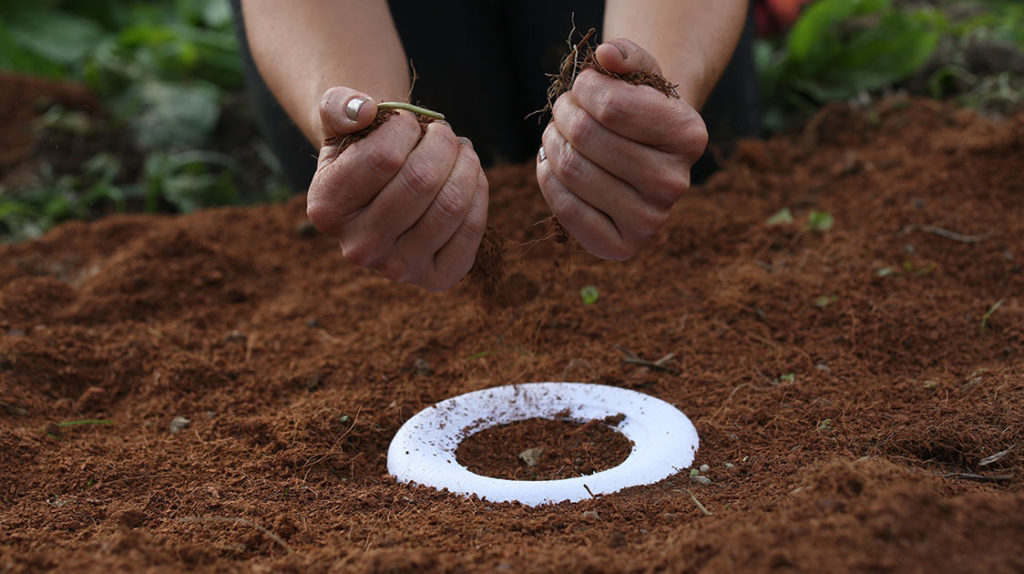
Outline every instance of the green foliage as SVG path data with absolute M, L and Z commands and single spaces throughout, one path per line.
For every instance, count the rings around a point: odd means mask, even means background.
M 813 109 L 826 102 L 853 98 L 863 92 L 881 89 L 906 78 L 925 64 L 937 46 L 945 19 L 940 11 L 933 9 L 899 9 L 892 6 L 891 0 L 819 0 L 807 8 L 780 47 L 762 43 L 757 50 L 763 94 L 769 105 L 767 120 L 770 127 L 779 128 L 785 114 L 795 110 Z
M 769 226 L 774 226 L 791 224 L 795 221 L 791 211 L 788 207 L 785 207 L 776 212 L 765 221 L 765 224 Z
M 15 239 L 35 236 L 60 221 L 127 209 L 186 212 L 204 207 L 227 204 L 247 199 L 236 192 L 236 177 L 253 168 L 232 157 L 236 153 L 217 139 L 228 94 L 242 88 L 244 77 L 234 35 L 231 9 L 227 0 L 157 0 L 145 3 L 115 2 L 111 0 L 0 0 L 0 69 L 85 83 L 101 98 L 111 121 L 95 126 L 85 114 L 51 108 L 37 124 L 37 129 L 69 136 L 103 132 L 105 140 L 130 138 L 132 148 L 146 155 L 141 168 L 123 169 L 118 158 L 102 152 L 87 161 L 79 173 L 61 175 L 45 163 L 28 189 L 0 190 L 0 235 Z M 271 185 L 257 200 L 280 199 L 281 186 Z M 261 169 L 271 171 L 277 166 L 268 164 Z
M 591 285 L 587 285 L 581 289 L 580 294 L 582 300 L 585 305 L 590 305 L 596 302 L 599 298 L 599 292 L 596 286 Z
M 977 68 L 966 55 L 972 44 L 998 45 L 1024 59 L 1024 4 L 1017 0 L 960 0 L 956 2 L 918 2 L 914 8 L 911 3 L 888 0 L 818 0 L 808 6 L 785 39 L 759 40 L 755 48 L 765 106 L 765 127 L 773 131 L 783 129 L 791 118 L 803 116 L 828 102 L 850 100 L 887 89 L 905 87 L 913 79 L 913 91 L 934 97 L 955 97 L 961 104 L 988 108 L 995 102 L 1011 107 L 1024 102 L 1024 77 L 1003 69 L 994 74 Z M 916 80 L 922 74 L 924 82 Z
M 830 214 L 826 212 L 816 211 L 811 211 L 808 216 L 808 220 L 806 225 L 806 229 L 813 232 L 822 233 L 826 232 L 832 229 L 834 225 L 834 217 Z

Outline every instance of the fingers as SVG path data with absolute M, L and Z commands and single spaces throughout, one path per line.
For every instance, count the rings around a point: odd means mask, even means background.
M 695 161 L 703 151 L 707 143 L 706 127 L 696 110 L 681 100 L 671 99 L 649 86 L 632 85 L 592 70 L 585 70 L 579 74 L 571 91 L 577 104 L 596 120 L 610 130 L 625 138 L 657 148 L 669 153 L 680 154 Z
M 602 125 L 576 103 L 574 95 L 570 91 L 555 102 L 552 114 L 552 124 L 573 149 L 620 180 L 639 190 L 645 199 L 660 207 L 669 207 L 689 188 L 690 165 L 681 157 L 627 139 L 613 132 Z M 643 170 L 637 166 L 646 166 Z
M 420 140 L 421 129 L 413 114 L 402 112 L 390 118 L 366 137 L 354 144 L 330 162 L 322 162 L 311 183 L 307 197 L 307 214 L 312 223 L 329 235 L 336 237 L 340 236 L 348 223 L 362 211 L 369 203 L 399 172 L 405 164 L 407 158 Z
M 470 145 L 463 143 L 459 145 L 458 155 L 450 175 L 418 221 L 404 232 L 396 241 L 397 249 L 423 260 L 432 259 L 434 254 L 449 241 L 467 217 L 482 181 L 485 188 L 487 185 L 477 156 Z
M 364 93 L 345 87 L 333 87 L 324 93 L 319 106 L 319 117 L 325 137 L 348 135 L 366 127 L 371 123 L 377 112 L 376 102 L 369 96 Z
M 481 170 L 478 175 L 478 184 L 467 216 L 448 242 L 437 253 L 434 259 L 434 266 L 432 278 L 420 284 L 432 292 L 448 289 L 469 272 L 475 260 L 476 255 L 487 225 L 487 214 L 489 202 L 489 190 L 487 180 Z
M 434 203 L 443 186 L 453 181 L 452 175 L 461 147 L 449 125 L 443 122 L 435 122 L 428 125 L 422 138 L 416 146 L 408 155 L 400 170 L 373 198 L 360 215 L 352 230 L 354 234 L 374 235 L 379 243 L 391 245 L 399 236 L 414 225 Z M 463 178 L 476 174 L 460 173 Z M 472 197 L 472 190 L 468 190 L 467 198 Z
M 654 56 L 644 49 L 630 40 L 622 37 L 609 40 L 599 45 L 595 52 L 595 56 L 600 64 L 611 72 L 619 74 L 627 74 L 639 72 L 644 72 L 661 74 L 660 65 Z
M 547 158 L 537 164 L 537 179 L 546 201 L 557 219 L 585 250 L 601 258 L 621 260 L 629 258 L 635 251 L 631 251 L 622 245 L 621 236 L 613 221 L 605 214 L 576 195 L 558 178 L 553 166 L 554 160 L 552 151 L 546 151 Z
M 664 222 L 667 210 L 662 210 L 651 204 L 630 185 L 614 176 L 580 152 L 566 140 L 552 123 L 545 131 L 543 139 L 550 167 L 561 184 L 583 202 L 599 212 L 612 222 L 614 234 L 607 234 L 607 228 L 603 227 L 605 241 L 633 246 L 633 252 L 655 232 Z M 620 258 L 616 254 L 605 253 L 605 258 Z M 559 217 L 560 221 L 568 226 L 564 218 Z

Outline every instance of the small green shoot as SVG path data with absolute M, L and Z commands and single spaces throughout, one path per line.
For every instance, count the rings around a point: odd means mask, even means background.
M 984 333 L 988 327 L 988 323 L 990 319 L 993 315 L 1002 305 L 1004 300 L 1000 299 L 993 304 L 986 312 L 982 317 L 980 324 L 979 331 L 980 333 Z
M 377 105 L 378 109 L 399 109 L 409 111 L 419 115 L 438 120 L 443 120 L 446 118 L 443 114 L 415 105 L 403 102 L 382 102 Z
M 778 383 L 792 383 L 795 379 L 795 373 L 789 373 L 785 374 L 779 376 L 776 381 Z
M 339 418 L 339 422 L 342 424 L 348 424 L 352 421 L 352 417 L 346 414 L 347 415 L 343 415 Z
M 790 209 L 787 207 L 776 212 L 765 221 L 765 224 L 769 226 L 775 226 L 791 224 L 794 222 L 794 218 Z
M 834 217 L 830 214 L 826 212 L 816 211 L 811 211 L 808 217 L 808 221 L 806 227 L 807 230 L 818 233 L 824 233 L 832 229 L 834 225 Z
M 75 420 L 56 423 L 56 427 L 65 427 L 85 425 L 114 425 L 113 421 L 104 419 L 84 419 L 82 420 Z
M 833 294 L 828 295 L 824 295 L 820 296 L 815 299 L 815 305 L 820 308 L 825 308 L 833 304 L 838 300 L 838 296 Z
M 819 432 L 828 432 L 834 429 L 833 427 L 831 419 L 824 419 L 817 424 L 816 430 Z
M 80 420 L 62 421 L 60 422 L 47 424 L 39 427 L 39 430 L 52 438 L 60 438 L 59 433 L 60 428 L 89 425 L 110 426 L 114 424 L 113 421 L 105 419 L 82 419 Z
M 895 274 L 899 273 L 890 267 L 885 267 L 876 270 L 874 274 L 878 277 L 886 277 Z
M 600 295 L 596 286 L 589 285 L 582 288 L 580 292 L 580 295 L 584 305 L 590 305 L 594 303 L 598 300 Z

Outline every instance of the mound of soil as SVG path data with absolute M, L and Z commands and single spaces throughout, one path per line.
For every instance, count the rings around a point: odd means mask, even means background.
M 928 102 L 893 101 L 869 111 L 828 108 L 801 134 L 788 140 L 744 143 L 732 165 L 682 200 L 665 230 L 634 261 L 605 263 L 543 237 L 548 214 L 529 165 L 492 170 L 492 223 L 505 238 L 504 303 L 485 312 L 472 285 L 435 296 L 346 264 L 333 240 L 307 232 L 302 197 L 285 205 L 211 210 L 184 217 L 121 216 L 58 227 L 39 240 L 0 248 L 0 571 L 140 570 L 391 571 L 858 570 L 1021 571 L 1024 567 L 1024 247 L 1024 116 L 999 123 Z M 659 483 L 576 503 L 530 509 L 397 484 L 386 472 L 386 447 L 402 423 L 420 409 L 456 394 L 509 383 L 552 380 L 587 381 L 640 390 L 676 405 L 693 420 L 701 436 L 696 477 L 686 470 Z M 830 213 L 835 226 L 817 232 L 806 227 L 812 211 Z M 597 303 L 583 305 L 579 289 L 592 284 L 600 293 Z M 785 207 L 794 221 L 770 226 L 766 221 Z

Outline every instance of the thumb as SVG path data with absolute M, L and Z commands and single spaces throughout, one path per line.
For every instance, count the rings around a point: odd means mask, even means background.
M 623 75 L 633 73 L 644 72 L 661 74 L 661 68 L 654 56 L 640 46 L 625 38 L 619 37 L 607 41 L 598 46 L 595 55 L 599 64 L 614 73 Z
M 327 90 L 322 97 L 319 108 L 319 115 L 321 127 L 325 138 L 348 135 L 367 127 L 375 118 L 377 111 L 377 104 L 371 97 L 361 92 L 345 87 L 334 87 Z

